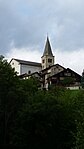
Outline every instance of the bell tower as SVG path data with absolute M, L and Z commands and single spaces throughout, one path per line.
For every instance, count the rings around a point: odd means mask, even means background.
M 51 47 L 48 36 L 47 37 L 47 38 L 44 51 L 42 58 L 41 56 L 42 62 L 42 70 L 48 68 L 50 66 L 54 65 L 54 58 Z

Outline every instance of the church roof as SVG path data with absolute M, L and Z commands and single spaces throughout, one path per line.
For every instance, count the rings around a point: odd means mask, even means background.
M 32 76 L 39 75 L 37 76 L 41 77 L 40 73 L 36 72 L 29 74 L 25 73 L 18 76 L 21 78 Z
M 29 61 L 22 60 L 18 59 L 12 58 L 11 62 L 13 60 L 15 60 L 21 64 L 26 65 L 36 66 L 41 67 L 41 63 Z
M 53 56 L 51 47 L 48 36 L 47 39 L 44 51 L 43 56 L 48 55 Z

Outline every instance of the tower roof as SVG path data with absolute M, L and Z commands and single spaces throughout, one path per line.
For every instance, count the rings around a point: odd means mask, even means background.
M 48 36 L 46 42 L 46 43 L 44 51 L 43 56 L 48 55 L 53 56 L 50 43 L 49 40 Z

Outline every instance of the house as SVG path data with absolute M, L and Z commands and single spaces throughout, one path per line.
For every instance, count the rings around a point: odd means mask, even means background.
M 47 79 L 48 85 L 52 85 L 50 84 L 57 86 L 61 86 L 65 87 L 69 89 L 80 89 L 81 83 L 81 76 L 69 68 L 68 68 L 66 69 L 65 69 L 61 71 L 60 72 L 48 77 Z
M 48 82 L 49 84 L 48 78 L 49 78 L 54 75 L 57 74 L 65 69 L 64 67 L 58 64 L 54 64 L 56 65 L 52 65 L 47 68 L 42 70 L 41 72 L 43 80 L 43 88 L 48 88 Z
M 67 88 L 74 89 L 76 89 L 80 87 L 81 80 L 81 76 L 69 68 L 65 68 L 59 64 L 55 64 L 55 56 L 53 54 L 50 42 L 48 36 L 47 38 L 43 54 L 41 58 L 41 63 L 34 62 L 22 60 L 17 59 L 13 58 L 12 59 L 10 62 L 10 64 L 14 69 L 15 67 L 15 71 L 17 71 L 17 73 L 21 79 L 27 79 L 33 76 L 36 77 L 38 77 L 41 83 L 41 87 L 44 88 L 48 89 L 49 85 L 63 86 Z

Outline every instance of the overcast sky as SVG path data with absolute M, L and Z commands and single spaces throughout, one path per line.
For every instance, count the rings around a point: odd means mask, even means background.
M 43 53 L 46 39 L 48 33 L 53 53 L 55 56 L 55 63 L 60 63 L 58 64 L 65 66 L 63 67 L 68 67 L 81 74 L 84 68 L 84 0 L 39 0 L 41 1 L 35 0 L 0 0 L 0 54 L 5 56 L 5 57 L 9 59 L 14 58 L 18 58 L 26 60 L 33 61 L 41 62 L 41 57 Z

